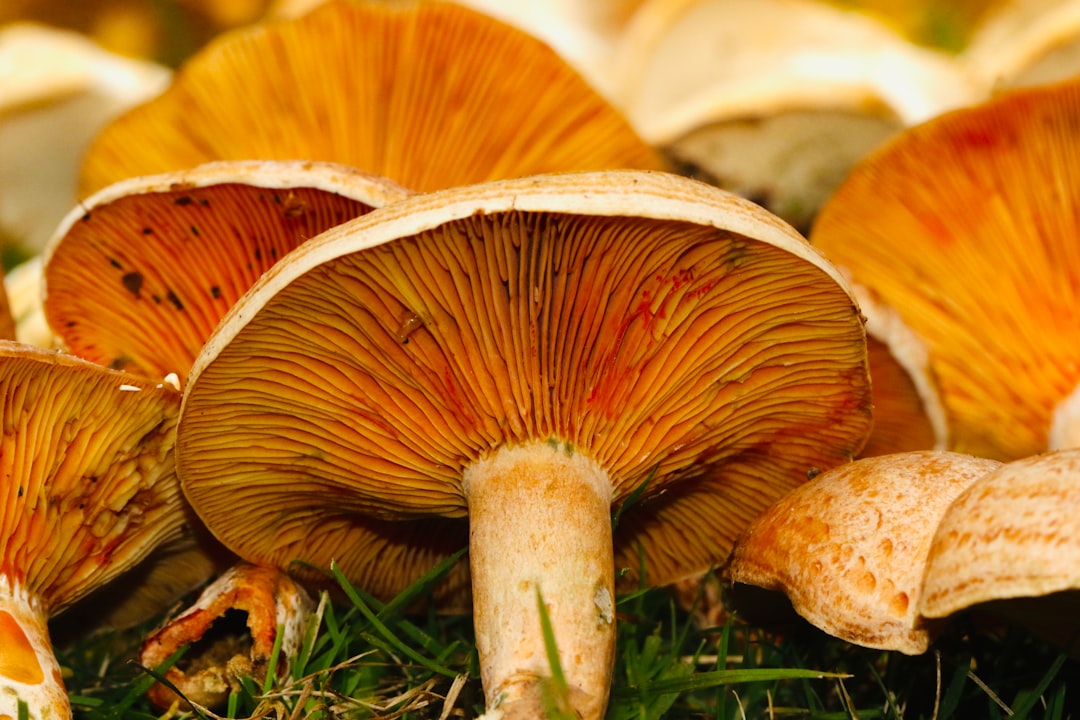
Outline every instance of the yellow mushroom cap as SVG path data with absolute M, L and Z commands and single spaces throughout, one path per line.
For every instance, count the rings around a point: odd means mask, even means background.
M 272 268 L 220 325 L 193 368 L 181 424 L 178 459 L 186 496 L 219 540 L 249 561 L 282 565 L 299 559 L 324 568 L 335 558 L 347 575 L 382 596 L 467 543 L 463 469 L 497 448 L 547 442 L 592 457 L 611 478 L 614 508 L 645 484 L 642 495 L 621 515 L 615 535 L 616 566 L 631 569 L 624 581 L 637 582 L 641 549 L 651 584 L 670 581 L 722 559 L 749 518 L 804 479 L 809 468 L 836 465 L 857 453 L 870 426 L 862 320 L 841 278 L 787 224 L 752 204 L 701 183 L 662 173 L 611 171 L 545 176 L 456 188 L 407 199 L 330 230 Z M 450 583 L 461 589 L 466 577 L 458 573 Z
M 726 572 L 732 581 L 785 592 L 797 612 L 814 625 L 835 636 L 860 645 L 917 654 L 926 651 L 933 632 L 919 614 L 922 579 L 935 527 L 951 502 L 972 483 L 1001 464 L 995 461 L 949 452 L 920 451 L 864 458 L 829 470 L 785 496 L 754 521 L 738 541 Z
M 929 552 L 920 608 L 926 617 L 944 617 L 977 604 L 1004 599 L 1040 596 L 1080 587 L 1080 515 L 1076 510 L 1076 487 L 1080 472 L 1080 449 L 1064 449 L 1009 462 L 979 480 L 958 496 L 942 517 Z
M 1045 450 L 1055 406 L 1080 384 L 1080 325 L 1075 320 L 1080 298 L 1080 246 L 1076 241 L 1080 216 L 1080 167 L 1073 158 L 1080 132 L 1080 81 L 1011 92 L 979 105 L 945 114 L 905 131 L 858 164 L 820 212 L 810 236 L 812 244 L 895 311 L 926 347 L 930 373 L 937 379 L 952 439 L 950 449 L 1005 460 L 1023 457 Z
M 217 159 L 279 158 L 343 162 L 391 179 L 417 191 L 550 171 L 661 167 L 658 157 L 610 104 L 548 46 L 524 32 L 471 9 L 451 3 L 330 0 L 297 18 L 264 23 L 223 35 L 189 59 L 165 93 L 127 113 L 102 131 L 86 155 L 81 184 L 86 193 L 125 177 L 176 170 Z
M 303 161 L 218 161 L 187 170 L 122 180 L 96 193 L 68 215 L 45 250 L 43 263 L 44 317 L 64 348 L 76 355 L 107 366 L 158 378 L 174 373 L 183 381 L 198 351 L 224 314 L 263 272 L 291 250 L 326 229 L 410 194 L 393 182 L 340 164 Z
M 0 399 L 4 429 L 0 449 L 2 508 L 0 520 L 0 573 L 41 599 L 50 613 L 55 613 L 136 563 L 159 544 L 179 535 L 184 520 L 179 485 L 174 474 L 173 449 L 181 395 L 171 387 L 107 369 L 67 355 L 9 341 L 0 341 Z

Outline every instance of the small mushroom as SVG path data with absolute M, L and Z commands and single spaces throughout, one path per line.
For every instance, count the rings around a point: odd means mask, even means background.
M 752 523 L 738 540 L 724 575 L 731 581 L 786 593 L 797 613 L 814 625 L 832 635 L 859 645 L 916 654 L 924 653 L 937 629 L 920 615 L 920 593 L 934 529 L 952 501 L 980 477 L 1001 465 L 996 461 L 948 452 L 921 451 L 864 458 L 826 471 L 786 495 Z
M 43 306 L 46 322 L 67 351 L 100 364 L 156 378 L 176 373 L 182 384 L 195 356 L 222 316 L 262 273 L 292 249 L 326 229 L 409 194 L 391 181 L 338 164 L 303 161 L 221 161 L 174 173 L 134 178 L 116 183 L 90 197 L 67 215 L 43 254 Z
M 18 705 L 25 702 L 30 720 L 60 720 L 72 717 L 58 662 L 52 652 L 47 620 L 137 563 L 155 547 L 179 535 L 183 518 L 180 488 L 174 472 L 173 451 L 181 394 L 169 386 L 105 368 L 58 352 L 0 340 L 0 416 L 4 419 L 0 442 L 0 493 L 4 497 L 0 519 L 0 717 L 22 717 Z
M 808 467 L 832 467 L 857 453 L 870 427 L 863 323 L 841 279 L 790 226 L 753 204 L 698 182 L 663 173 L 611 171 L 554 175 L 478 184 L 411 197 L 325 232 L 267 272 L 222 321 L 192 368 L 180 425 L 178 468 L 186 496 L 217 538 L 249 562 L 283 567 L 297 561 L 325 569 L 334 559 L 349 579 L 380 597 L 393 596 L 424 570 L 468 544 L 470 566 L 450 570 L 450 593 L 460 592 L 471 577 L 477 643 L 489 717 L 539 716 L 540 690 L 550 673 L 537 607 L 541 598 L 552 622 L 574 712 L 591 720 L 604 715 L 613 664 L 615 568 L 629 585 L 668 583 L 726 556 L 735 533 L 774 498 L 805 480 Z
M 76 179 L 81 156 L 93 136 L 107 123 L 128 108 L 162 91 L 172 74 L 166 67 L 109 53 L 80 34 L 32 23 L 16 22 L 0 27 L 0 214 L 0 237 L 4 239 L 10 257 L 16 249 L 26 257 L 40 251 L 58 222 L 76 201 Z
M 230 691 L 238 691 L 240 678 L 264 679 L 273 660 L 277 660 L 278 677 L 288 673 L 289 660 L 299 649 L 313 606 L 311 598 L 303 587 L 275 568 L 238 563 L 223 573 L 202 591 L 195 603 L 146 638 L 141 649 L 140 663 L 153 669 L 186 645 L 188 649 L 182 659 L 165 671 L 164 678 L 176 691 L 159 682 L 152 686 L 146 696 L 160 709 L 168 709 L 177 701 L 184 710 L 196 705 L 206 708 L 224 707 Z M 242 619 L 244 628 L 228 628 L 227 623 Z M 279 658 L 274 657 L 275 647 L 281 653 Z
M 1011 619 L 1017 619 L 1048 640 L 1077 649 L 1076 595 L 1058 606 L 1057 599 L 1080 588 L 1080 514 L 1076 510 L 1076 488 L 1080 473 L 1080 449 L 1073 448 L 1044 453 L 1006 463 L 978 480 L 958 496 L 943 515 L 930 546 L 920 602 L 920 612 L 928 618 L 943 618 L 976 606 L 995 609 Z
M 682 171 L 757 200 L 800 228 L 806 228 L 820 206 L 856 161 L 899 129 L 975 99 L 979 91 L 947 55 L 915 45 L 875 19 L 815 0 L 646 0 L 634 14 L 616 47 L 614 65 L 620 69 L 616 100 L 645 139 L 666 151 Z
M 949 449 L 1001 460 L 1017 459 L 1047 450 L 1056 409 L 1080 384 L 1080 324 L 1073 321 L 1080 298 L 1080 254 L 1076 240 L 1080 211 L 1080 166 L 1072 159 L 1080 134 L 1075 112 L 1080 100 L 1080 82 L 1075 81 L 1008 92 L 984 103 L 948 113 L 906 130 L 858 164 L 818 215 L 809 239 L 852 280 L 892 309 L 926 349 L 929 370 L 940 391 L 949 430 Z M 1080 437 L 1080 430 L 1058 427 L 1062 437 Z
M 622 115 L 547 45 L 524 32 L 467 7 L 447 2 L 331 0 L 294 19 L 266 22 L 222 36 L 189 59 L 167 91 L 120 117 L 99 134 L 84 159 L 81 187 L 86 194 L 125 177 L 172 171 L 219 159 L 294 158 L 342 162 L 394 180 L 411 189 L 424 191 L 485 180 L 544 172 L 614 168 L 660 168 L 662 163 L 650 146 L 639 138 Z

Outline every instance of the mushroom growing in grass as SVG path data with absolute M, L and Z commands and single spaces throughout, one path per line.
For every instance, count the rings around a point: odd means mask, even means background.
M 1080 385 L 1080 249 L 1076 239 L 1080 223 L 1080 166 L 1073 160 L 1079 136 L 1080 81 L 1013 91 L 981 104 L 948 113 L 906 130 L 858 164 L 817 216 L 809 239 L 848 276 L 858 293 L 860 286 L 892 309 L 926 349 L 929 370 L 937 382 L 946 414 L 952 450 L 1003 460 L 1025 457 L 1046 450 L 1056 420 L 1060 446 L 1077 443 L 1080 432 L 1065 401 Z
M 786 593 L 796 611 L 810 623 L 832 635 L 859 645 L 916 654 L 925 652 L 937 628 L 920 615 L 920 590 L 935 528 L 952 501 L 980 477 L 998 467 L 1000 462 L 951 452 L 922 451 L 870 457 L 830 469 L 786 495 L 753 522 L 739 539 L 724 574 L 729 581 Z
M 106 368 L 68 355 L 10 341 L 0 341 L 0 412 L 4 430 L 0 443 L 0 508 L 0 634 L 0 717 L 61 720 L 72 716 L 47 627 L 48 619 L 137 563 L 154 548 L 180 534 L 184 516 L 172 455 L 181 394 L 170 386 Z
M 551 674 L 540 625 L 539 601 L 550 618 L 573 710 L 586 719 L 603 717 L 613 663 L 615 568 L 629 586 L 668 583 L 724 558 L 736 533 L 775 498 L 805 480 L 808 471 L 844 462 L 857 453 L 870 427 L 868 382 L 862 321 L 841 277 L 792 228 L 760 207 L 701 183 L 662 173 L 611 171 L 504 180 L 413 196 L 323 233 L 270 270 L 222 321 L 192 368 L 178 438 L 178 467 L 186 497 L 219 540 L 248 561 L 283 566 L 298 560 L 325 569 L 335 560 L 348 580 L 384 598 L 468 543 L 473 612 L 489 717 L 539 717 L 542 690 Z M 466 567 L 451 570 L 451 583 L 464 584 Z
M 262 273 L 293 248 L 331 227 L 409 194 L 394 182 L 339 164 L 302 161 L 220 161 L 173 173 L 133 178 L 113 184 L 85 200 L 63 220 L 43 254 L 43 302 L 46 321 L 65 349 L 94 362 L 158 379 L 174 373 L 183 382 L 193 360 L 222 316 Z
M 345 163 L 394 180 L 416 192 L 543 172 L 616 168 L 660 168 L 662 164 L 652 148 L 639 138 L 624 117 L 548 46 L 524 32 L 462 5 L 433 1 L 331 0 L 294 19 L 266 22 L 222 36 L 194 55 L 181 69 L 166 92 L 123 115 L 103 130 L 85 155 L 81 188 L 88 193 L 125 177 L 178 170 L 212 160 L 263 158 L 324 160 Z
M 929 618 L 946 617 L 977 606 L 996 611 L 1023 624 L 1053 643 L 1067 645 L 1074 653 L 1080 646 L 1080 625 L 1076 618 L 1076 592 L 1080 587 L 1080 515 L 1077 511 L 1076 489 L 1080 474 L 1080 450 L 1071 447 L 1009 462 L 982 477 L 955 499 L 940 521 L 930 547 L 919 611 Z

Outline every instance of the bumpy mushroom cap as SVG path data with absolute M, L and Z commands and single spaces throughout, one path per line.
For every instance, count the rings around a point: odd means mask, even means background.
M 804 480 L 809 469 L 834 465 L 856 454 L 870 426 L 863 324 L 842 280 L 790 227 L 757 206 L 706 185 L 667 174 L 612 171 L 539 177 L 457 188 L 407 199 L 330 230 L 270 270 L 220 325 L 193 368 L 183 413 L 178 461 L 187 497 L 217 537 L 246 560 L 281 566 L 299 560 L 324 568 L 335 559 L 351 580 L 384 597 L 399 591 L 423 570 L 469 543 L 474 610 L 489 712 L 534 705 L 537 679 L 549 673 L 539 628 L 537 594 L 547 603 L 577 710 L 590 719 L 603 715 L 614 648 L 614 567 L 629 568 L 625 582 L 667 583 L 726 556 L 736 532 L 772 500 Z M 639 499 L 620 516 L 613 542 L 610 513 L 644 486 Z M 466 567 L 452 570 L 450 594 L 466 586 Z
M 934 629 L 920 617 L 920 593 L 926 561 L 936 525 L 952 501 L 972 483 L 1001 464 L 996 461 L 953 453 L 923 451 L 865 458 L 827 471 L 793 491 L 756 519 L 739 539 L 725 573 L 731 581 L 784 592 L 797 612 L 812 624 L 837 637 L 864 646 L 918 654 L 927 650 Z
M 262 273 L 293 248 L 331 227 L 407 195 L 407 191 L 388 180 L 339 164 L 295 161 L 221 161 L 185 171 L 128 179 L 101 190 L 67 215 L 43 254 L 44 317 L 56 336 L 68 351 L 103 365 L 158 378 L 174 373 L 183 381 L 193 361 L 219 320 Z
M 174 473 L 173 452 L 180 394 L 172 388 L 51 351 L 8 341 L 0 341 L 0 416 L 5 427 L 0 446 L 0 580 L 0 716 L 18 717 L 17 700 L 27 702 L 30 719 L 70 718 L 70 710 L 47 630 L 47 619 L 138 562 L 157 545 L 179 535 L 183 519 L 180 489 Z
M 660 160 L 613 107 L 547 45 L 523 32 L 476 11 L 452 3 L 330 0 L 297 19 L 266 23 L 223 36 L 191 58 L 164 94 L 124 115 L 104 130 L 86 154 L 81 185 L 88 192 L 129 176 L 177 170 L 215 159 L 294 158 L 342 162 L 392 179 L 413 190 L 424 191 L 479 181 L 551 171 L 660 167 Z
M 0 235 L 30 256 L 41 249 L 57 224 L 76 201 L 76 176 L 84 149 L 101 127 L 125 110 L 163 90 L 172 75 L 165 67 L 109 53 L 80 34 L 19 21 L 0 28 L 0 159 Z
M 842 10 L 816 0 L 648 0 L 635 13 L 618 43 L 614 64 L 620 71 L 617 101 L 644 138 L 671 154 L 681 167 L 723 187 L 753 198 L 799 227 L 806 227 L 816 211 L 856 161 L 898 129 L 977 98 L 976 88 L 945 55 L 914 45 L 871 17 Z
M 1010 462 L 983 477 L 957 497 L 940 521 L 930 549 L 919 610 L 927 617 L 943 617 L 981 603 L 1005 599 L 1040 596 L 1080 587 L 1080 515 L 1076 511 L 1076 487 L 1080 472 L 1080 449 L 1064 449 Z
M 860 163 L 819 214 L 810 237 L 858 285 L 864 286 L 892 308 L 927 348 L 930 372 L 937 380 L 948 421 L 952 449 L 998 459 L 1017 459 L 1045 450 L 1055 407 L 1080 384 L 1080 326 L 1074 319 L 1080 301 L 1080 247 L 1076 242 L 1080 212 L 1080 167 L 1072 158 L 1079 138 L 1080 83 L 1072 82 L 1013 92 L 980 105 L 946 114 L 906 131 Z

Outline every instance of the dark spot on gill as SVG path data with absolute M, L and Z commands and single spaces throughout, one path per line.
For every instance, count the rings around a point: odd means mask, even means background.
M 277 259 L 277 248 L 275 247 L 271 247 L 270 250 L 270 257 L 275 260 Z
M 152 228 L 148 227 L 144 227 L 142 230 L 142 234 L 145 235 L 152 235 L 154 231 L 153 230 Z
M 89 221 L 91 218 L 91 214 L 89 211 L 85 212 L 81 218 L 82 221 L 85 222 Z
M 257 248 L 254 251 L 254 258 L 259 261 L 261 261 L 262 257 L 261 249 Z
M 200 232 L 196 226 L 192 225 L 190 228 L 193 235 L 198 236 L 196 237 L 200 236 Z
M 219 299 L 221 296 L 221 291 L 220 287 L 215 285 L 210 288 L 210 292 L 211 296 L 215 299 Z
M 806 472 L 807 480 L 812 480 L 818 476 L 822 471 L 822 469 L 812 466 Z
M 161 300 L 160 296 L 156 294 L 152 294 L 151 297 L 152 301 L 156 304 L 160 305 L 161 304 Z
M 201 198 L 199 201 L 200 206 L 204 207 L 208 207 L 210 205 L 210 201 L 209 200 L 205 198 Z
M 111 266 L 118 269 L 122 269 L 122 266 L 120 262 L 114 258 L 109 258 L 109 262 Z
M 174 306 L 178 311 L 184 310 L 184 306 L 182 302 L 178 296 L 170 289 L 167 294 L 167 298 Z
M 186 195 L 176 198 L 174 201 L 175 204 L 179 206 L 186 206 L 191 204 L 195 201 L 191 196 Z
M 130 359 L 122 356 L 118 356 L 112 360 L 109 364 L 108 368 L 115 370 L 121 370 L 125 368 L 129 363 Z
M 137 298 L 140 296 L 140 292 L 144 279 L 141 273 L 135 272 L 129 272 L 122 276 L 121 281 L 125 288 Z

